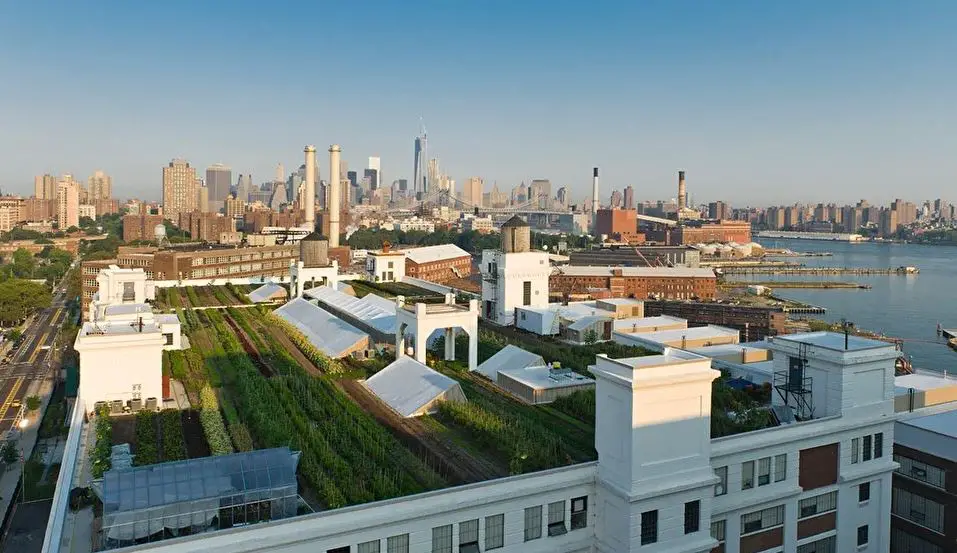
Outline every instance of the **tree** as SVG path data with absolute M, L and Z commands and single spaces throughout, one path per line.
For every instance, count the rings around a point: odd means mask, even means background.
M 41 401 L 39 397 L 35 395 L 26 398 L 26 402 L 25 404 L 28 411 L 35 411 L 39 409 L 41 405 Z
M 69 234 L 75 233 L 79 231 L 80 229 L 76 226 L 71 226 L 66 229 L 66 233 Z
M 597 331 L 593 328 L 591 328 L 584 333 L 584 341 L 588 344 L 595 344 L 598 340 L 598 336 Z
M 11 440 L 5 442 L 0 453 L 0 459 L 7 464 L 11 464 L 17 461 L 19 457 L 19 453 L 14 442 Z
M 14 253 L 12 258 L 13 274 L 16 278 L 32 278 L 36 265 L 36 261 L 33 254 L 24 248 L 18 248 Z
M 7 324 L 19 323 L 35 310 L 50 307 L 52 300 L 51 291 L 44 284 L 18 279 L 12 279 L 0 283 L 0 322 Z

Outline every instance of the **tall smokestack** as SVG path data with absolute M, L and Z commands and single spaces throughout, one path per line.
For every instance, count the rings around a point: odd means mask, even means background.
M 687 207 L 687 200 L 685 178 L 685 171 L 679 171 L 678 174 L 678 199 L 677 197 L 678 206 L 677 206 L 679 210 Z
M 315 216 L 316 176 L 316 150 L 314 145 L 309 145 L 304 148 L 305 158 L 305 185 L 303 203 L 302 207 L 305 219 L 304 224 L 311 232 L 315 230 Z
M 329 147 L 330 165 L 330 170 L 329 184 L 330 188 L 328 205 L 329 227 L 329 246 L 334 248 L 339 246 L 340 199 L 341 195 L 340 189 L 341 185 L 340 164 L 340 156 L 341 150 L 339 145 L 334 144 Z
M 593 170 L 592 211 L 592 215 L 596 215 L 599 207 L 599 168 L 594 166 Z

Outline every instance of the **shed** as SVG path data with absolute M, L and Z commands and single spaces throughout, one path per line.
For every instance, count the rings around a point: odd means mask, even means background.
M 613 326 L 613 320 L 610 316 L 596 315 L 579 318 L 567 326 L 564 333 L 563 338 L 569 341 L 580 345 L 588 342 L 592 332 L 594 337 L 595 341 L 603 341 L 611 339 L 611 335 Z
M 402 357 L 398 359 L 365 381 L 365 386 L 375 395 L 401 416 L 407 418 L 421 416 L 435 411 L 439 401 L 467 401 L 458 381 L 439 373 L 410 357 Z
M 523 349 L 514 345 L 510 344 L 500 350 L 477 367 L 476 371 L 496 383 L 499 370 L 522 368 L 546 365 L 543 357 Z
M 268 283 L 247 294 L 247 297 L 254 303 L 260 303 L 288 299 L 288 292 L 285 287 L 275 283 Z
M 352 325 L 302 298 L 297 298 L 275 310 L 275 314 L 294 326 L 309 340 L 311 344 L 330 357 L 337 358 L 344 357 L 356 351 L 360 351 L 369 348 L 369 336 Z
M 505 369 L 498 372 L 497 381 L 498 386 L 526 402 L 532 404 L 550 403 L 561 397 L 580 390 L 593 389 L 596 382 L 592 379 L 567 369 L 544 366 Z

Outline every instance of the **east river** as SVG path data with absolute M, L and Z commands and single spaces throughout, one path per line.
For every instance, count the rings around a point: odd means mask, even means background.
M 948 348 L 944 340 L 937 337 L 936 330 L 938 322 L 945 328 L 957 328 L 957 247 L 879 243 L 851 243 L 803 240 L 758 239 L 765 247 L 790 249 L 797 252 L 832 252 L 833 256 L 815 257 L 775 258 L 814 266 L 876 268 L 917 267 L 921 272 L 916 275 L 880 275 L 868 276 L 845 274 L 822 276 L 758 275 L 749 278 L 733 277 L 744 280 L 832 280 L 870 284 L 872 289 L 780 289 L 777 294 L 783 297 L 825 307 L 828 313 L 818 316 L 834 322 L 844 318 L 855 323 L 860 328 L 904 339 L 904 350 L 910 356 L 915 367 L 957 374 L 957 353 Z

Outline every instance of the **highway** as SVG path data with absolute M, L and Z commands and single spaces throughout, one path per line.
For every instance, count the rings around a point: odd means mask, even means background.
M 57 289 L 51 307 L 42 310 L 34 315 L 32 320 L 24 330 L 21 342 L 14 350 L 9 358 L 0 363 L 0 436 L 11 429 L 19 414 L 20 407 L 24 402 L 31 382 L 49 373 L 49 362 L 54 352 L 54 343 L 68 312 L 65 307 L 63 289 Z

